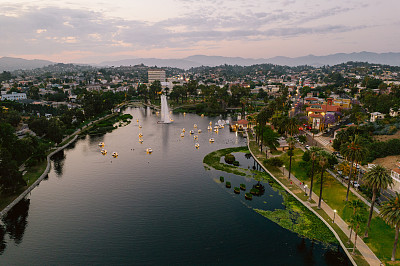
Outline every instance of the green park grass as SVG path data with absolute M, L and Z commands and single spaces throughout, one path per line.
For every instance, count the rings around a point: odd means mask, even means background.
M 394 229 L 389 226 L 374 212 L 374 218 L 372 219 L 368 238 L 363 238 L 363 241 L 367 244 L 380 260 L 387 262 L 390 261 L 393 245 L 395 232 Z M 347 222 L 350 220 L 352 214 L 352 210 L 345 206 L 346 202 L 347 183 L 343 184 L 327 172 L 325 172 L 322 196 L 323 200 L 333 209 L 337 210 L 340 217 Z M 299 149 L 295 149 L 292 159 L 292 173 L 301 181 L 306 183 L 310 188 L 310 179 L 305 172 L 300 166 L 301 158 L 304 152 Z M 317 173 L 314 178 L 313 192 L 317 195 L 319 195 L 320 185 L 319 179 L 321 174 Z M 279 157 L 284 161 L 287 170 L 289 165 L 289 157 L 286 153 Z M 363 237 L 366 227 L 366 223 L 360 227 L 360 237 Z M 350 191 L 349 196 L 349 201 L 357 199 L 359 198 Z M 400 249 L 396 249 L 396 258 L 400 258 Z M 363 205 L 368 216 L 369 207 L 365 204 Z M 360 265 L 364 265 L 361 262 Z

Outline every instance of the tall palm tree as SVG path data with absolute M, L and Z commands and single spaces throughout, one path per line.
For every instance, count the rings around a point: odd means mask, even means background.
M 275 150 L 278 145 L 279 147 L 279 143 L 278 141 L 279 135 L 275 132 L 273 130 L 270 126 L 266 126 L 263 133 L 262 137 L 267 148 L 268 147 L 270 150 L 273 149 Z M 266 147 L 266 156 L 268 159 L 268 152 Z
M 257 116 L 257 121 L 259 125 L 259 140 L 261 141 L 260 148 L 261 146 L 261 151 L 262 153 L 263 139 L 264 138 L 262 138 L 265 125 L 268 119 L 268 117 L 267 113 L 265 109 L 262 109 Z
M 289 118 L 286 125 L 285 126 L 288 133 L 292 136 L 297 133 L 299 132 L 299 127 L 300 123 L 299 121 L 296 117 L 293 117 Z
M 314 146 L 310 149 L 311 154 L 312 166 L 311 172 L 311 176 L 310 193 L 309 198 L 310 202 L 312 200 L 313 182 L 315 166 L 315 161 L 317 160 L 318 156 L 318 152 L 321 151 L 321 148 Z
M 346 158 L 350 163 L 350 171 L 346 196 L 346 201 L 348 201 L 348 198 L 349 194 L 352 175 L 352 168 L 355 161 L 362 161 L 364 157 L 365 158 L 367 151 L 365 147 L 362 143 L 361 140 L 358 135 L 355 135 L 355 136 L 351 138 L 349 142 L 342 144 L 342 145 L 340 149 L 342 155 L 346 157 Z
M 393 197 L 385 204 L 380 208 L 380 215 L 385 221 L 388 225 L 396 227 L 395 228 L 395 238 L 392 253 L 391 261 L 395 261 L 396 248 L 397 246 L 399 236 L 400 222 L 400 195 L 397 191 L 396 193 L 397 194 Z
M 368 237 L 368 231 L 370 226 L 371 218 L 372 220 L 373 209 L 376 199 L 378 191 L 387 189 L 388 187 L 393 185 L 394 182 L 392 178 L 387 169 L 379 165 L 375 165 L 365 174 L 363 178 L 365 182 L 368 187 L 372 188 L 372 193 L 373 193 L 368 222 L 364 236 L 364 237 Z
M 321 207 L 322 196 L 323 184 L 323 176 L 326 169 L 328 165 L 328 157 L 326 153 L 327 152 L 320 152 L 319 164 L 321 168 L 320 188 L 320 192 L 318 206 L 319 210 Z
M 357 238 L 359 232 L 360 226 L 361 224 L 365 223 L 365 216 L 361 213 L 356 213 L 355 216 L 354 214 L 350 220 L 350 224 L 351 228 L 354 228 L 355 236 L 355 240 L 353 249 L 352 254 L 354 255 L 355 253 Z
M 346 202 L 346 207 L 352 208 L 353 210 L 353 217 L 356 213 L 356 211 L 360 209 L 364 206 L 361 200 L 357 199 L 358 200 L 354 200 Z M 350 232 L 349 239 L 348 243 L 350 243 L 352 233 L 353 229 L 353 227 L 350 223 Z
M 291 175 L 292 156 L 294 155 L 294 151 L 293 151 L 295 147 L 295 143 L 296 143 L 294 138 L 293 137 L 289 137 L 287 140 L 289 147 L 288 156 L 289 154 L 289 175 L 288 179 L 290 179 Z

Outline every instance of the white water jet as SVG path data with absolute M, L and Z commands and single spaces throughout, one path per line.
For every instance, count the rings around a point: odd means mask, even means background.
M 171 123 L 172 119 L 171 119 L 169 110 L 168 106 L 167 99 L 166 95 L 161 95 L 161 122 L 164 123 Z

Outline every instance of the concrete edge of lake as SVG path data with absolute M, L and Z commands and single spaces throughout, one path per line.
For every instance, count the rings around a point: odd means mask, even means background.
M 306 207 L 313 213 L 322 221 L 323 221 L 328 228 L 329 228 L 336 238 L 344 251 L 353 265 L 355 266 L 357 265 L 350 253 L 347 249 L 343 242 L 341 240 L 339 236 L 336 232 L 327 221 L 320 216 L 316 211 L 306 204 L 299 198 L 288 188 L 275 177 L 258 159 L 253 153 L 249 146 L 250 140 L 248 136 L 247 139 L 247 145 L 249 150 L 252 155 L 252 156 L 263 169 L 279 184 L 289 193 L 298 201 L 304 205 Z
M 15 199 L 0 212 L 0 218 L 1 218 L 7 214 L 10 210 L 24 198 L 37 186 L 38 186 L 41 181 L 46 177 L 50 170 L 51 162 L 51 157 L 58 152 L 64 149 L 72 143 L 78 138 L 78 135 L 74 135 L 76 136 L 67 143 L 61 147 L 58 148 L 54 151 L 47 155 L 47 166 L 45 170 L 39 178 L 33 183 Z

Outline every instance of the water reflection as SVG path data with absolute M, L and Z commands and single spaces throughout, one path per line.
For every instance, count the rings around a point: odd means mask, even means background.
M 65 150 L 62 150 L 54 154 L 51 158 L 51 159 L 53 162 L 55 172 L 57 176 L 57 177 L 61 177 L 63 174 L 63 170 L 64 164 L 66 157 L 64 151 Z
M 21 243 L 25 230 L 27 226 L 27 221 L 30 202 L 30 199 L 23 199 L 16 205 L 11 209 L 3 219 L 3 222 L 5 226 L 5 230 L 9 237 L 14 240 L 16 244 Z

